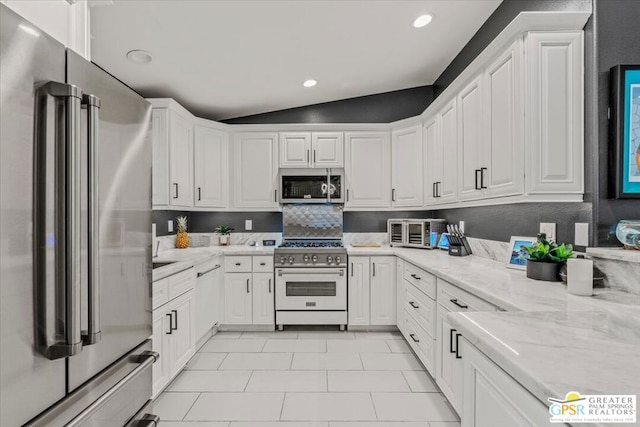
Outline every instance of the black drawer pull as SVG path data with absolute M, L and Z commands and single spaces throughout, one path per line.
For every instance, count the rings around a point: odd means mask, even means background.
M 414 309 L 418 309 L 420 307 L 413 302 L 414 301 L 410 301 L 409 303 Z
M 261 266 L 265 266 L 267 264 L 265 262 L 261 262 L 260 264 Z
M 451 302 L 457 306 L 461 308 L 466 309 L 468 308 L 468 305 L 459 303 L 457 299 L 450 299 L 450 303 Z
M 457 352 L 457 350 L 454 350 L 453 345 L 454 340 L 453 335 L 453 334 L 458 331 L 455 329 L 450 329 L 450 353 L 452 353 L 452 354 Z
M 177 330 L 178 328 L 178 315 L 177 310 L 171 310 L 175 315 L 175 327 L 173 327 L 173 330 Z
M 455 353 L 456 357 L 456 359 L 461 359 L 462 357 L 459 353 L 459 340 L 458 340 L 461 335 L 462 334 L 456 333 L 455 341 L 456 345 Z
M 409 334 L 409 335 L 412 339 L 413 341 L 417 343 L 421 341 L 415 338 L 415 334 Z
M 169 325 L 170 327 L 168 332 L 165 332 L 165 334 L 172 334 L 173 329 L 172 326 L 172 314 L 170 313 L 166 313 L 166 316 L 169 316 Z
M 234 264 L 237 266 L 240 266 L 242 264 L 238 262 Z

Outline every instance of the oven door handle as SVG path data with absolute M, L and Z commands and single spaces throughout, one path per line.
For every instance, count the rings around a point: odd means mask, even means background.
M 308 269 L 278 269 L 278 276 L 288 275 L 292 275 L 294 274 L 298 275 L 302 274 L 323 276 L 330 275 L 334 275 L 345 276 L 345 269 L 330 270 L 328 269 L 316 269 L 312 270 Z

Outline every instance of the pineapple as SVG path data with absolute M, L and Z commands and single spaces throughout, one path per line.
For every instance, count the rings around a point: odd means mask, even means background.
M 176 242 L 175 244 L 176 248 L 187 248 L 189 245 L 189 237 L 187 231 L 187 216 L 180 216 L 176 218 L 177 224 L 177 229 Z

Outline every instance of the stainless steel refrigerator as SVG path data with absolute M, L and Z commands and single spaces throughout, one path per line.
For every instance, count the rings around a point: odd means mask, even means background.
M 0 425 L 9 427 L 23 425 L 89 425 L 93 426 L 154 425 L 157 420 L 145 411 L 151 395 L 152 364 L 158 356 L 151 352 L 150 256 L 151 178 L 150 106 L 142 97 L 94 64 L 87 62 L 5 6 L 0 6 Z

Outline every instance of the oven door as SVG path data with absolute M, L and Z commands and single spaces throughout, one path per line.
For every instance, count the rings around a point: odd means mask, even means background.
M 346 310 L 347 299 L 346 294 L 347 287 L 346 268 L 338 267 L 334 268 L 276 268 L 276 310 Z

